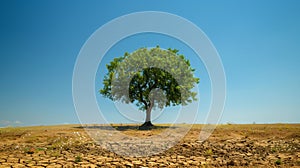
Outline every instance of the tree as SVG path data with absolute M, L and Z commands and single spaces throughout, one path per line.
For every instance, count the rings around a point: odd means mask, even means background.
M 196 69 L 191 68 L 190 63 L 183 55 L 178 54 L 179 50 L 173 49 L 163 50 L 158 46 L 155 48 L 149 49 L 145 48 L 141 48 L 129 54 L 127 52 L 122 56 L 118 58 L 114 58 L 110 63 L 106 65 L 108 72 L 104 77 L 103 84 L 103 88 L 99 91 L 103 96 L 115 101 L 121 101 L 127 103 L 135 103 L 140 109 L 146 111 L 146 118 L 145 123 L 140 127 L 148 127 L 153 126 L 151 122 L 151 112 L 153 108 L 162 108 L 166 106 L 186 105 L 196 99 L 196 92 L 191 91 L 195 84 L 199 83 L 199 78 L 194 77 L 193 73 Z

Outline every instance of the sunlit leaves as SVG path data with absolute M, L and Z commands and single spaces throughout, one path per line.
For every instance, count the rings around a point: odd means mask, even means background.
M 158 47 L 150 49 L 142 48 L 130 54 L 126 52 L 123 57 L 115 58 L 106 66 L 108 70 L 103 82 L 104 86 L 100 91 L 101 94 L 113 100 L 119 100 L 128 103 L 136 103 L 137 106 L 144 110 L 151 106 L 159 108 L 162 108 L 166 106 L 177 105 L 181 104 L 186 105 L 196 99 L 196 93 L 191 91 L 195 84 L 199 83 L 199 78 L 194 77 L 194 69 L 190 67 L 190 62 L 184 56 L 179 54 L 177 49 L 172 49 L 164 50 Z

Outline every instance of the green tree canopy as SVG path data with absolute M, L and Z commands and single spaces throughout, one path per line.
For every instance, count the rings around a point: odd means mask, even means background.
M 195 84 L 199 83 L 199 78 L 194 77 L 194 73 L 195 69 L 191 68 L 190 63 L 184 56 L 185 55 L 178 54 L 178 50 L 172 49 L 164 50 L 158 47 L 150 49 L 141 48 L 130 54 L 126 52 L 123 56 L 116 58 L 108 64 L 106 65 L 108 72 L 104 77 L 103 88 L 99 91 L 102 95 L 114 101 L 118 100 L 127 103 L 134 103 L 142 110 L 146 110 L 146 120 L 143 126 L 152 126 L 150 118 L 152 108 L 162 108 L 166 106 L 177 105 L 186 105 L 196 99 L 196 92 L 191 91 Z

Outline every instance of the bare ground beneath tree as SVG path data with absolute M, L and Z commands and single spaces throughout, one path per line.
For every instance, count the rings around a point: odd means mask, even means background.
M 35 166 L 40 167 L 300 167 L 300 124 L 275 124 L 261 125 L 257 124 L 255 125 L 219 125 L 207 141 L 201 142 L 198 138 L 202 125 L 195 125 L 183 139 L 173 147 L 162 153 L 149 157 L 131 157 L 121 156 L 106 150 L 92 140 L 81 126 L 77 125 L 48 126 L 13 128 L 0 128 L 0 167 L 31 167 Z M 138 125 L 113 125 L 116 129 L 127 135 L 137 137 L 150 137 L 158 134 L 166 129 L 169 125 L 159 125 L 150 130 L 138 130 Z M 90 129 L 97 129 L 101 131 L 109 131 L 110 126 L 89 126 Z

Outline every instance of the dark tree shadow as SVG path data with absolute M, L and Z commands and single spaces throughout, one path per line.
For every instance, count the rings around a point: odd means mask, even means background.
M 75 127 L 73 128 L 82 129 L 93 129 L 110 130 L 116 130 L 120 131 L 133 130 L 151 130 L 168 129 L 174 129 L 178 127 L 174 126 L 155 126 L 147 127 L 143 127 L 136 125 L 110 125 L 112 126 L 106 125 L 89 125 L 85 126 L 81 126 Z

